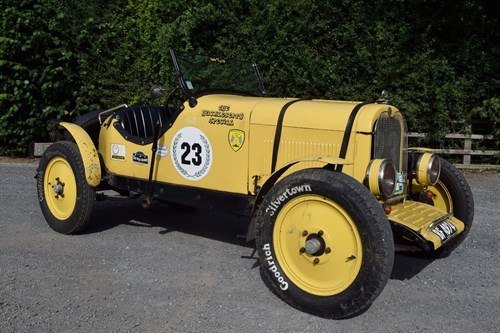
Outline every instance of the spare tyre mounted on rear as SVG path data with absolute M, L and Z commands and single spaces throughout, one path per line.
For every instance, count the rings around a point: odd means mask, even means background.
M 389 223 L 381 206 L 370 192 L 358 182 L 345 174 L 319 169 L 309 169 L 296 172 L 286 177 L 272 188 L 265 196 L 255 215 L 257 243 L 262 273 L 266 285 L 288 303 L 303 311 L 330 318 L 343 318 L 356 315 L 367 309 L 384 288 L 392 270 L 394 255 L 393 237 Z

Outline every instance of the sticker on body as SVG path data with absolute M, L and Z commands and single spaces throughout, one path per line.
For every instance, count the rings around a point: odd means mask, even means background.
M 111 159 L 115 160 L 119 160 L 124 161 L 125 159 L 126 150 L 125 145 L 119 144 L 111 144 Z
M 162 157 L 163 157 L 167 156 L 168 152 L 168 149 L 166 145 L 162 144 L 158 144 L 157 151 L 157 156 Z
M 201 130 L 195 127 L 184 127 L 177 132 L 174 136 L 171 145 L 171 156 L 173 165 L 179 174 L 187 180 L 196 181 L 202 179 L 209 173 L 213 159 L 213 154 L 212 147 L 208 138 Z

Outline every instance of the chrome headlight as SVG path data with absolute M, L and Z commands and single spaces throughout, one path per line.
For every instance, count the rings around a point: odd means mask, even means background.
M 417 161 L 415 174 L 415 178 L 419 184 L 424 185 L 434 185 L 438 182 L 440 174 L 441 168 L 440 160 L 438 155 L 428 153 L 424 153 L 419 156 Z
M 396 176 L 397 172 L 393 162 L 388 159 L 373 159 L 368 165 L 366 173 L 365 183 L 373 194 L 376 196 L 381 196 L 385 198 L 391 197 L 394 193 L 396 189 Z

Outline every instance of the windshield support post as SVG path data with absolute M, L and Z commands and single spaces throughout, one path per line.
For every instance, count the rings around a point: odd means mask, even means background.
M 266 92 L 264 87 L 262 78 L 259 71 L 257 64 L 254 62 L 253 61 L 252 66 L 256 75 L 257 76 L 260 89 L 264 97 L 266 96 Z
M 191 95 L 187 86 L 184 80 L 177 58 L 173 49 L 169 47 L 169 51 L 173 62 L 174 70 L 174 74 L 177 76 L 179 83 L 181 89 L 187 97 L 190 97 Z

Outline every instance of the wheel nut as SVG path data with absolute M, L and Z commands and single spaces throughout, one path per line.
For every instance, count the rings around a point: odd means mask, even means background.
M 326 252 L 327 254 L 331 252 L 331 250 L 328 246 L 325 250 L 325 254 Z
M 322 236 L 324 234 L 322 230 L 319 230 L 318 233 L 319 236 Z
M 306 231 L 305 229 L 302 233 L 303 238 L 304 237 L 308 235 L 307 229 Z
M 306 249 L 303 247 L 301 247 L 299 251 L 301 254 L 305 253 Z
M 315 258 L 313 261 L 314 264 L 318 264 L 320 260 L 318 259 L 320 258 Z

